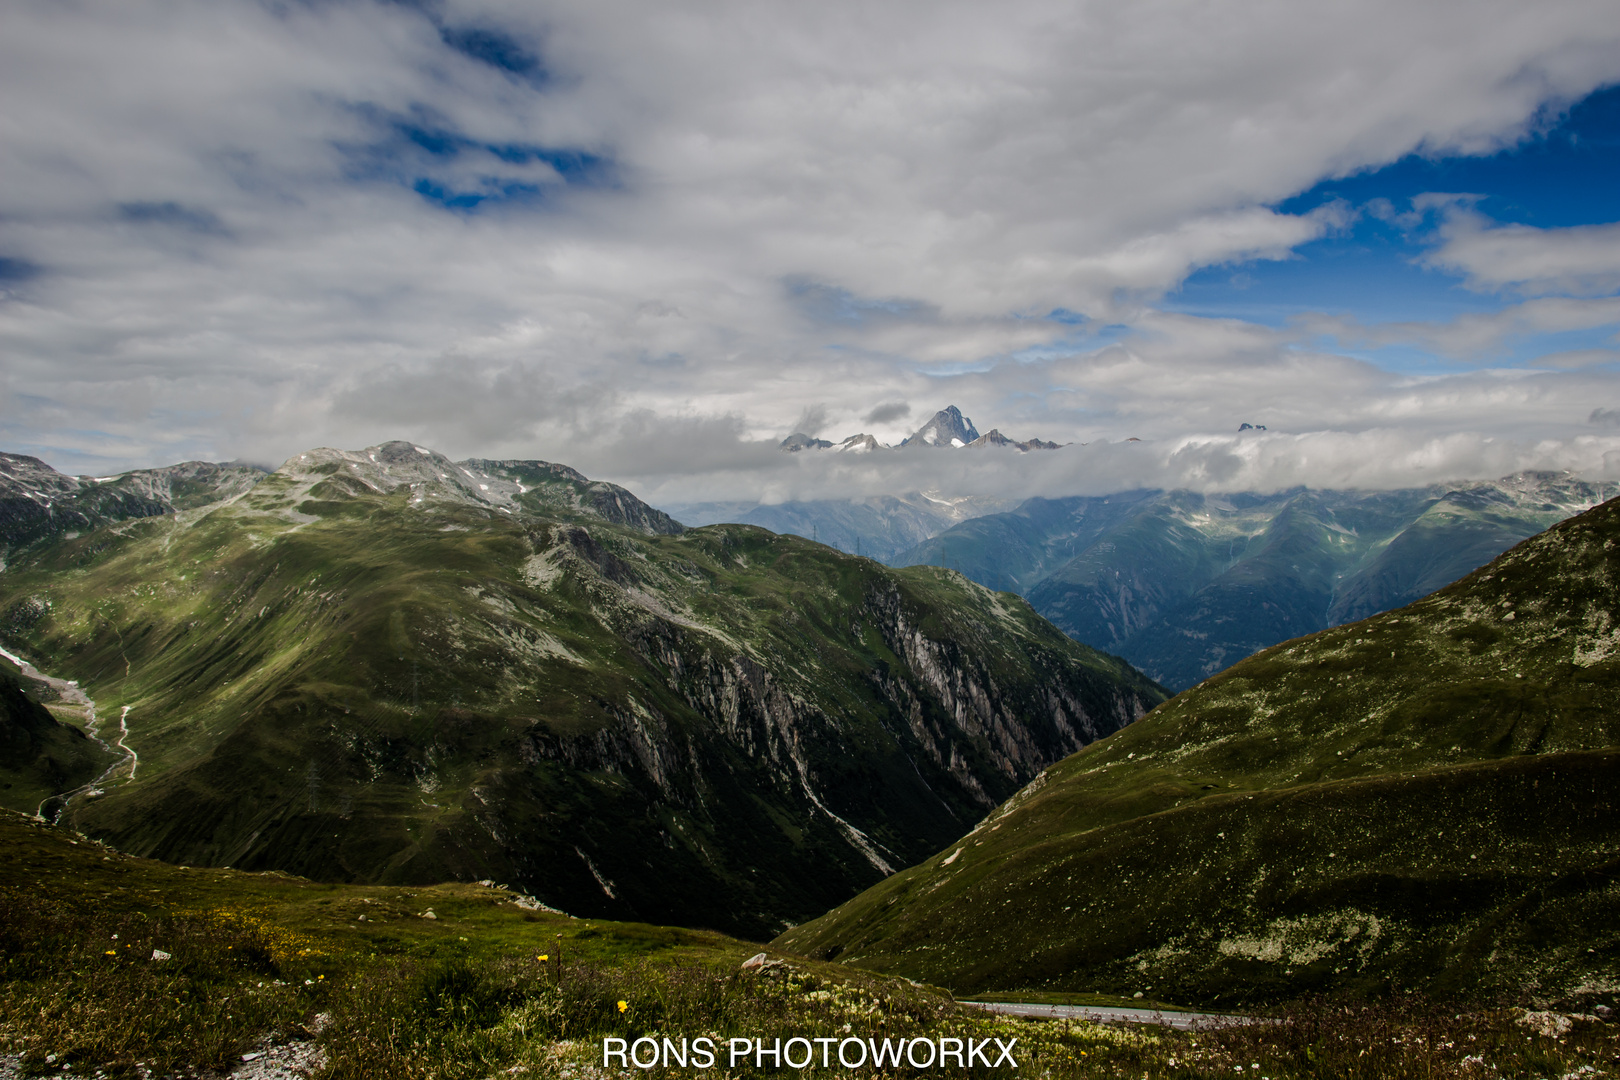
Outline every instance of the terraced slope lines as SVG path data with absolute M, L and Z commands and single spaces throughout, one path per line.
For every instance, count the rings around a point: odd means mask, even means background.
M 1052 762 L 1142 715 L 1165 695 L 1124 663 L 1071 642 L 1023 603 L 934 568 L 901 571 L 747 525 L 688 530 L 620 488 L 541 461 L 456 461 L 399 441 L 356 452 L 311 450 L 226 502 L 161 517 L 130 519 L 32 550 L 0 575 L 0 623 L 8 646 L 54 674 L 79 679 L 107 716 L 126 706 L 139 777 L 68 805 L 71 824 L 131 852 L 187 864 L 285 870 L 321 879 L 395 883 L 497 879 L 572 913 L 650 919 L 763 935 L 820 912 L 953 839 Z
M 1612 1007 L 1620 982 L 1620 696 L 1620 502 L 1608 502 L 1526 541 L 1461 581 L 1404 608 L 1274 647 L 1177 696 L 1140 721 L 1049 769 L 959 842 L 778 940 L 787 948 L 970 991 L 1028 988 L 1129 994 L 1225 1006 L 1279 999 L 1314 990 L 1416 987 L 1442 992 L 1473 989 Z

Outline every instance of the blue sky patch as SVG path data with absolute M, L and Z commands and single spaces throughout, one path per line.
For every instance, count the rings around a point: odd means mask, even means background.
M 0 283 L 20 283 L 42 276 L 44 270 L 42 266 L 27 259 L 8 257 L 0 257 Z
M 439 26 L 440 38 L 448 47 L 472 59 L 534 82 L 544 82 L 548 76 L 539 55 L 526 47 L 513 36 L 497 28 Z
M 350 161 L 350 177 L 359 180 L 380 180 L 403 184 L 434 205 L 462 212 L 489 208 L 497 204 L 540 204 L 553 188 L 613 188 L 620 184 L 614 161 L 606 156 L 579 148 L 480 141 L 463 134 L 431 110 L 419 107 L 408 116 L 387 113 L 369 105 L 356 109 L 376 127 L 379 136 L 372 142 L 338 148 Z M 545 170 L 525 169 L 535 165 L 547 166 Z
M 221 235 L 227 232 L 223 223 L 216 214 L 206 209 L 186 206 L 174 201 L 138 201 L 119 203 L 117 208 L 120 219 L 132 224 L 150 224 L 175 228 L 197 233 Z
M 1432 192 L 1477 196 L 1472 207 L 1489 221 L 1549 229 L 1620 221 L 1620 87 L 1610 87 L 1577 102 L 1540 132 L 1492 155 L 1437 158 L 1410 155 L 1385 167 L 1321 182 L 1273 207 L 1280 213 L 1302 215 L 1338 199 L 1349 203 L 1358 214 L 1351 228 L 1297 247 L 1290 258 L 1204 267 L 1191 274 L 1161 305 L 1166 310 L 1212 318 L 1236 318 L 1279 329 L 1314 311 L 1343 316 L 1365 325 L 1399 322 L 1447 323 L 1461 316 L 1501 311 L 1522 297 L 1468 288 L 1460 273 L 1423 266 L 1422 259 L 1439 246 L 1440 211 L 1414 211 L 1413 199 Z M 1612 346 L 1613 326 L 1572 332 L 1517 335 L 1503 341 L 1489 359 L 1517 363 L 1541 353 Z M 1412 346 L 1365 349 L 1354 342 L 1320 338 L 1315 342 L 1402 372 L 1454 366 L 1457 359 L 1432 355 Z

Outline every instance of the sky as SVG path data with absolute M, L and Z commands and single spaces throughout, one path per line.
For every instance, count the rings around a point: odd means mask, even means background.
M 1612 0 L 1307 3 L 1252 0 L 913 2 L 377 0 L 8 0 L 0 25 L 0 449 L 90 475 L 192 459 L 277 463 L 305 449 L 407 439 L 452 455 L 561 461 L 657 500 L 825 498 L 908 490 L 1057 496 L 1149 485 L 1224 490 L 1405 486 L 1544 468 L 1620 480 L 1620 10 Z M 782 454 L 775 446 L 789 432 L 898 441 L 952 403 L 984 430 L 1071 444 L 1049 453 Z

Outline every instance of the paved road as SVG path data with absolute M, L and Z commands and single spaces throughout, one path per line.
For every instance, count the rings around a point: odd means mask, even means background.
M 1000 1003 L 961 1001 L 962 1005 L 1008 1015 L 1043 1018 L 1072 1018 L 1096 1022 L 1156 1024 L 1185 1030 L 1254 1023 L 1255 1017 L 1189 1012 L 1164 1012 L 1140 1008 L 1054 1005 L 1026 1003 Z

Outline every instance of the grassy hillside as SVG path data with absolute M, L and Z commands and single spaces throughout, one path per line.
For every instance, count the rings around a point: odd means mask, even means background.
M 1405 608 L 1274 647 L 1177 696 L 1142 720 L 1053 767 L 979 826 L 969 838 L 778 940 L 782 946 L 967 990 L 1037 988 L 1133 993 L 1213 1003 L 1275 1000 L 1318 989 L 1415 987 L 1438 991 L 1480 990 L 1550 1000 L 1610 1003 L 1620 990 L 1620 932 L 1611 916 L 1620 902 L 1620 714 L 1611 706 L 1620 687 L 1620 504 L 1608 503 L 1534 537 L 1458 583 Z
M 59 828 L 0 811 L 0 1069 L 19 1074 L 131 1078 L 219 1076 L 251 1059 L 283 1076 L 298 1068 L 334 1080 L 479 1080 L 490 1076 L 573 1077 L 601 1075 L 603 1038 L 714 1039 L 727 1077 L 781 1076 L 768 1062 L 728 1061 L 729 1039 L 1000 1039 L 1013 1044 L 1019 1072 L 1066 1080 L 1101 1076 L 1185 1080 L 1237 1075 L 1237 1066 L 1277 1080 L 1338 1076 L 1359 1080 L 1421 1080 L 1494 1071 L 1511 1076 L 1592 1075 L 1620 1050 L 1612 1025 L 1560 1016 L 1443 1008 L 1415 999 L 1352 1008 L 1324 1003 L 1295 1008 L 1269 1023 L 1199 1032 L 1110 1028 L 1078 1021 L 1018 1022 L 959 1008 L 939 990 L 775 952 L 761 969 L 740 967 L 758 947 L 720 935 L 653 925 L 570 918 L 534 908 L 527 898 L 492 883 L 397 887 L 322 884 L 286 875 L 183 868 L 127 856 Z M 868 1066 L 820 1070 L 827 1077 L 893 1075 Z M 968 1076 L 1009 1075 L 1007 1067 L 950 1070 Z M 697 1069 L 647 1069 L 654 1076 L 692 1075 Z
M 485 1076 L 496 1063 L 550 1075 L 591 1065 L 597 1037 L 635 1031 L 709 1007 L 690 1033 L 759 1021 L 759 1011 L 781 1003 L 781 986 L 736 974 L 756 946 L 714 933 L 651 925 L 577 919 L 536 908 L 521 892 L 469 883 L 406 888 L 323 884 L 287 875 L 178 867 L 125 855 L 72 833 L 0 811 L 0 994 L 0 1049 L 20 1053 L 35 1069 L 102 1066 L 114 1075 L 177 1075 L 228 1068 L 266 1045 L 320 1043 L 335 1076 Z M 817 964 L 804 972 L 846 992 L 852 1007 L 880 995 L 931 1020 L 949 1003 L 941 995 L 859 976 L 843 977 Z
M 545 462 L 453 462 L 407 443 L 358 452 L 310 451 L 228 502 L 168 516 L 125 521 L 34 551 L 0 575 L 0 625 L 10 646 L 53 674 L 79 678 L 106 717 L 125 711 L 136 771 L 71 804 L 64 820 L 129 850 L 187 864 L 286 870 L 322 879 L 400 883 L 501 878 L 573 913 L 677 922 L 764 936 L 833 905 L 957 836 L 1048 764 L 1143 713 L 1164 694 L 1125 664 L 1071 642 L 1019 601 L 931 567 L 901 571 L 745 525 L 687 531 L 624 491 Z

